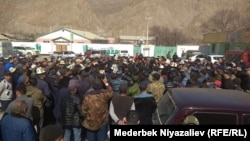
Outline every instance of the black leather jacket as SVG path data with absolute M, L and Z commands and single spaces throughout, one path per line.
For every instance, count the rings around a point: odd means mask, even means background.
M 61 114 L 62 112 L 61 121 L 62 123 L 65 128 L 74 127 L 80 127 L 81 125 L 82 120 L 81 107 L 80 97 L 76 94 L 73 94 L 69 93 L 69 94 L 65 96 L 62 100 L 61 105 Z

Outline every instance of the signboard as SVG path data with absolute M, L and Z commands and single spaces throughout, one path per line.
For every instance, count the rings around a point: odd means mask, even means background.
M 143 48 L 143 50 L 149 50 L 150 49 L 150 45 L 144 45 Z
M 112 49 L 108 49 L 107 48 L 106 53 L 111 56 L 116 55 L 120 54 L 119 53 L 119 50 Z

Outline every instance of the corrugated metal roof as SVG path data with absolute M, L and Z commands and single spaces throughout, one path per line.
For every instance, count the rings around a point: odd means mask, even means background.
M 10 39 L 0 34 L 0 40 L 8 40 Z
M 98 35 L 87 31 L 83 31 L 71 29 L 65 28 L 65 30 L 66 30 L 79 35 L 87 38 L 91 40 L 107 40 L 107 39 Z
M 141 40 L 141 39 L 145 40 L 148 38 L 145 36 L 121 36 L 118 38 L 125 40 Z M 150 37 L 149 35 L 148 40 L 155 40 L 155 37 L 151 36 Z

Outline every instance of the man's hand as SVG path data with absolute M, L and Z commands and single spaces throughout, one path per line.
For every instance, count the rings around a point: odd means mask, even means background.
M 108 80 L 105 76 L 103 80 L 102 80 L 105 85 L 108 83 Z

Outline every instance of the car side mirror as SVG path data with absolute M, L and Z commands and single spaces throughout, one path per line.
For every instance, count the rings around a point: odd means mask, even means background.
M 200 124 L 199 121 L 196 116 L 192 115 L 188 115 L 187 118 L 186 116 L 183 122 L 183 125 L 199 125 Z

